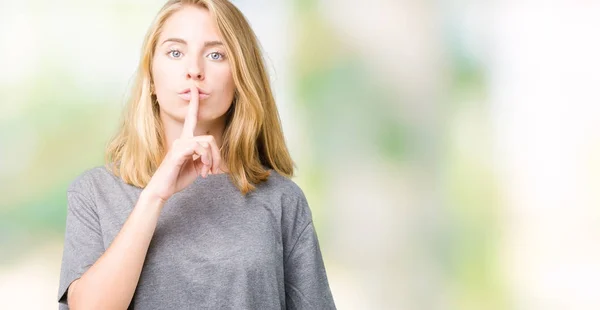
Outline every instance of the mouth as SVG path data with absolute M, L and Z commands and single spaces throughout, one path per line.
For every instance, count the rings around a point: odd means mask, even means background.
M 191 91 L 189 88 L 184 90 L 178 94 L 180 98 L 185 99 L 183 100 L 190 101 L 191 99 Z M 209 95 L 201 90 L 202 89 L 197 89 L 198 93 L 199 100 L 207 99 L 206 98 L 210 96 Z

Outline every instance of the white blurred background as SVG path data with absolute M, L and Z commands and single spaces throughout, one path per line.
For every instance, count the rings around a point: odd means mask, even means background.
M 313 213 L 337 309 L 600 309 L 600 38 L 600 1 L 507 1 L 442 0 L 438 1 L 240 0 L 234 2 L 247 15 L 263 46 L 290 149 L 298 167 L 296 182 L 304 189 Z M 104 146 L 116 128 L 127 89 L 137 64 L 143 35 L 164 1 L 121 0 L 117 1 L 0 1 L 0 238 L 0 298 L 9 309 L 56 309 L 66 209 L 66 187 L 83 169 L 102 164 Z

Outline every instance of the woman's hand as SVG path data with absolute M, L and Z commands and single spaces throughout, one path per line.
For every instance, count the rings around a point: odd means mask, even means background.
M 157 170 L 144 190 L 149 194 L 155 196 L 165 202 L 174 194 L 182 190 L 188 186 L 197 178 L 201 175 L 204 177 L 210 173 L 214 174 L 218 172 L 221 160 L 220 151 L 213 136 L 209 135 L 198 136 L 194 136 L 194 130 L 197 124 L 197 118 L 199 106 L 199 95 L 196 87 L 192 85 L 190 93 L 191 96 L 187 115 L 185 119 L 181 136 L 173 142 L 168 152 Z

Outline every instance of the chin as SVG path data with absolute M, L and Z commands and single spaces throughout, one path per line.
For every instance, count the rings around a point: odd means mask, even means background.
M 216 121 L 225 116 L 223 115 L 218 115 L 214 114 L 212 115 L 199 115 L 198 120 L 198 122 L 211 122 Z

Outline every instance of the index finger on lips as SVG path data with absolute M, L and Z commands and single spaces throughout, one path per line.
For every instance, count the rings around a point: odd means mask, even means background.
M 183 127 L 181 137 L 186 138 L 190 138 L 194 137 L 194 132 L 197 124 L 197 120 L 199 101 L 199 97 L 198 90 L 195 85 L 192 84 L 190 87 L 190 98 L 187 115 L 186 116 Z

